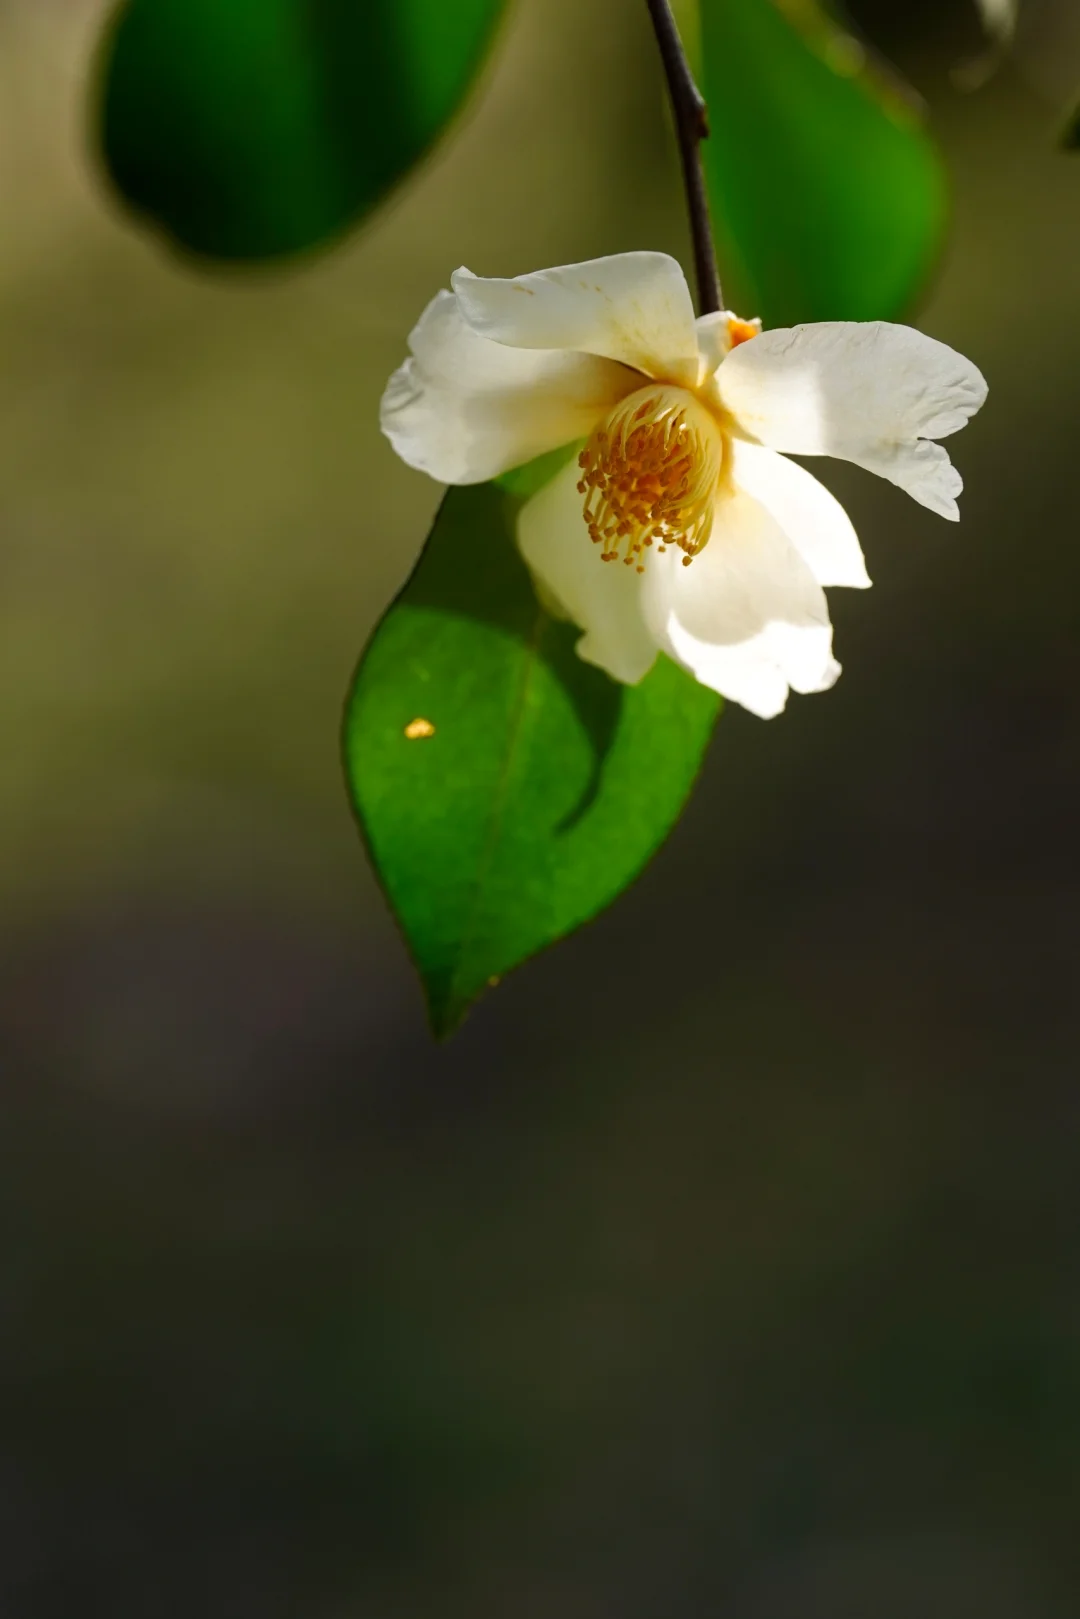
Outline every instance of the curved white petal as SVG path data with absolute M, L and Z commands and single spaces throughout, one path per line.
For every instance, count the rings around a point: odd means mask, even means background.
M 821 586 L 869 587 L 871 583 L 857 535 L 843 507 L 827 489 L 804 468 L 773 451 L 741 440 L 731 441 L 732 474 L 739 487 L 759 502 L 780 526 Z
M 507 279 L 479 278 L 460 268 L 451 279 L 467 321 L 477 333 L 497 342 L 525 349 L 571 349 L 605 357 L 632 367 L 650 377 L 691 387 L 697 383 L 698 349 L 692 301 L 682 269 L 674 258 L 659 252 L 629 252 Z
M 581 474 L 575 459 L 523 506 L 518 521 L 518 546 L 535 577 L 542 599 L 550 596 L 585 633 L 576 646 L 579 655 L 625 684 L 636 684 L 651 668 L 659 648 L 647 627 L 642 608 L 641 574 L 619 562 L 601 562 L 599 548 L 592 543 L 583 518 L 582 497 L 576 487 Z
M 829 689 L 841 671 L 831 651 L 832 630 L 822 589 L 772 516 L 756 501 L 736 488 L 719 496 L 709 543 L 688 567 L 676 551 L 648 560 L 643 591 L 646 617 L 661 646 L 700 681 L 765 719 L 783 710 L 789 688 L 805 693 Z
M 587 436 L 601 417 L 640 382 L 636 375 L 611 361 L 580 353 L 549 353 L 509 348 L 478 336 L 462 316 L 455 294 L 442 290 L 428 306 L 409 338 L 411 357 L 392 375 L 381 400 L 380 426 L 404 461 L 445 483 L 460 484 L 482 482 L 561 445 Z
M 698 384 L 712 376 L 731 349 L 731 342 L 728 312 L 721 310 L 697 317 L 696 324 L 700 361 Z
M 776 450 L 802 454 L 826 454 L 850 460 L 892 481 L 930 509 L 954 520 L 958 515 L 955 499 L 963 484 L 943 448 L 927 441 L 945 437 L 961 428 L 986 399 L 986 381 L 972 363 L 946 345 L 907 327 L 878 322 L 837 322 L 768 331 L 732 350 L 716 374 L 720 397 L 742 435 Z

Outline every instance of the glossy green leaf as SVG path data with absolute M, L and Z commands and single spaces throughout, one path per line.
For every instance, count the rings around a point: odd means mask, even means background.
M 768 326 L 827 319 L 889 319 L 903 313 L 925 282 L 940 248 L 946 205 L 943 169 L 912 105 L 869 63 L 862 46 L 832 23 L 812 0 L 700 0 L 704 88 L 712 133 L 703 147 L 726 299 L 744 315 L 761 315 Z
M 449 490 L 416 571 L 379 626 L 362 659 L 345 713 L 344 750 L 349 785 L 371 857 L 424 982 L 432 1027 L 439 1036 L 449 1033 L 488 983 L 600 911 L 636 876 L 672 828 L 694 779 L 719 708 L 719 700 L 664 658 L 637 688 L 621 687 L 575 656 L 579 631 L 542 610 L 512 538 L 518 497 L 494 485 Z
M 102 147 L 108 172 L 123 198 L 189 250 L 229 260 L 263 259 L 303 250 L 333 237 L 363 217 L 424 153 L 461 102 L 491 37 L 504 0 L 126 0 L 108 32 L 103 53 L 100 110 Z

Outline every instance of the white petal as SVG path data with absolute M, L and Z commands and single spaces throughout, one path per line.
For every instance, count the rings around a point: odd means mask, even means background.
M 721 398 L 743 435 L 776 450 L 800 454 L 826 454 L 850 460 L 894 482 L 930 509 L 954 520 L 958 515 L 955 498 L 963 484 L 943 448 L 926 441 L 944 437 L 960 429 L 985 400 L 987 386 L 976 366 L 951 348 L 910 328 L 878 322 L 838 322 L 769 331 L 733 349 L 716 376 Z
M 642 607 L 641 574 L 619 562 L 602 562 L 584 522 L 582 497 L 576 488 L 581 472 L 573 460 L 522 507 L 518 523 L 519 547 L 536 579 L 542 597 L 551 596 L 568 617 L 586 632 L 577 645 L 578 654 L 622 683 L 635 684 L 651 669 L 659 648 L 646 625 Z
M 457 484 L 479 483 L 566 443 L 586 437 L 604 414 L 640 381 L 636 375 L 610 361 L 584 354 L 546 353 L 506 347 L 477 335 L 464 319 L 454 294 L 444 290 L 432 301 L 409 337 L 411 356 L 391 377 L 381 402 L 381 427 L 403 460 L 443 482 Z
M 705 684 L 762 717 L 772 717 L 783 709 L 789 687 L 802 693 L 829 689 L 841 671 L 831 652 L 832 631 L 824 594 L 807 566 L 769 513 L 756 501 L 737 489 L 719 497 L 709 543 L 687 567 L 676 550 L 648 560 L 644 593 L 646 617 L 665 650 Z
M 712 376 L 731 349 L 731 341 L 729 327 L 729 315 L 727 311 L 717 311 L 698 317 L 696 323 L 699 351 L 699 384 Z
M 867 588 L 871 584 L 857 535 L 844 509 L 831 493 L 804 468 L 771 450 L 736 439 L 731 444 L 733 479 L 768 511 L 803 558 L 819 585 Z
M 652 377 L 690 387 L 697 383 L 698 349 L 692 301 L 683 272 L 676 260 L 661 252 L 630 252 L 506 279 L 483 279 L 459 269 L 451 279 L 466 318 L 476 332 L 497 342 L 527 349 L 572 349 L 618 361 Z

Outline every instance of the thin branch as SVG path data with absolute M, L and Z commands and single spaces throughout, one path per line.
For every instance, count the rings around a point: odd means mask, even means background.
M 666 75 L 676 129 L 691 229 L 700 314 L 712 313 L 722 308 L 722 297 L 716 264 L 700 148 L 700 143 L 709 133 L 706 104 L 693 77 L 668 0 L 646 0 Z

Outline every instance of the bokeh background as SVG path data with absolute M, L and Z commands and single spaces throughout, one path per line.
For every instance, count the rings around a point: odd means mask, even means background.
M 88 156 L 87 89 L 104 0 L 5 0 L 0 6 L 0 660 L 3 676 L 0 1040 L 0 1611 L 14 1619 L 415 1619 L 701 1619 L 1070 1619 L 1080 1600 L 1080 1117 L 1076 915 L 1080 889 L 1080 565 L 1076 498 L 1080 347 L 1080 161 L 1054 149 L 1057 113 L 1007 66 L 974 94 L 949 77 L 977 40 L 963 7 L 861 2 L 856 14 L 928 98 L 954 188 L 951 241 L 919 324 L 974 357 L 990 379 L 990 404 L 951 448 L 968 484 L 955 529 L 855 468 L 820 469 L 855 517 L 876 583 L 869 595 L 832 593 L 842 682 L 767 725 L 730 709 L 686 817 L 642 880 L 598 922 L 508 979 L 444 1050 L 431 1046 L 407 958 L 365 864 L 338 772 L 339 707 L 360 645 L 415 556 L 439 491 L 397 463 L 376 429 L 377 398 L 418 310 L 458 263 L 495 275 L 647 244 L 686 254 L 682 212 L 645 8 L 625 0 L 519 0 L 466 119 L 374 222 L 331 254 L 285 273 L 208 274 L 174 257 L 119 212 Z

